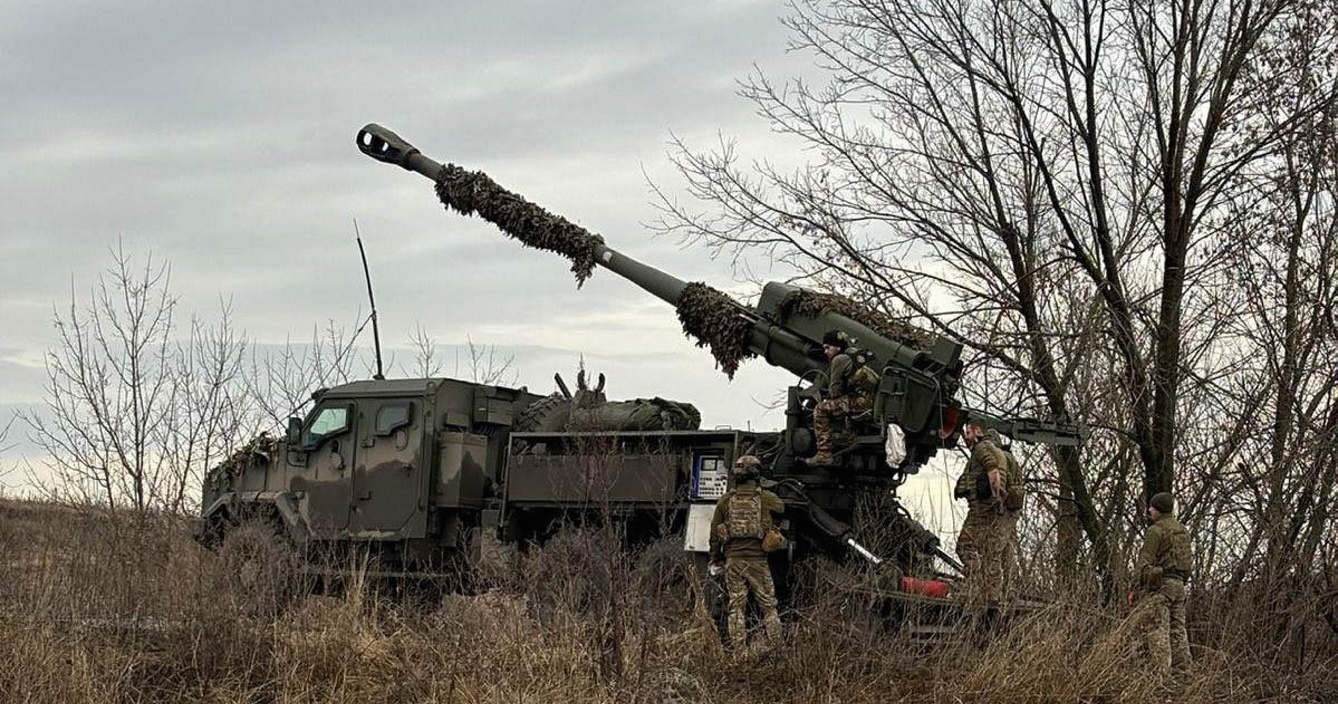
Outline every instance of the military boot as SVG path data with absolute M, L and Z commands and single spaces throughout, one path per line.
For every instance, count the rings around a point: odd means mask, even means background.
M 805 464 L 811 466 L 835 466 L 837 463 L 830 449 L 819 449 L 817 453 L 813 456 L 804 460 Z

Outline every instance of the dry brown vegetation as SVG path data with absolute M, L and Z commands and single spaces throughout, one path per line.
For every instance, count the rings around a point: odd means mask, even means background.
M 922 646 L 868 613 L 868 603 L 834 589 L 809 596 L 801 613 L 789 615 L 784 642 L 769 651 L 734 658 L 721 649 L 704 612 L 692 607 L 691 588 L 670 544 L 629 556 L 606 533 L 573 531 L 527 558 L 521 571 L 508 570 L 505 551 L 495 549 L 482 570 L 487 589 L 476 595 L 407 600 L 388 598 L 370 584 L 353 584 L 336 595 L 299 595 L 274 612 L 253 608 L 238 592 L 228 556 L 196 547 L 179 521 L 112 518 L 42 504 L 0 503 L 0 600 L 0 693 L 15 702 L 497 702 L 992 702 L 1167 701 L 1166 693 L 1140 674 L 1136 652 L 1104 645 L 1117 635 L 1118 614 L 1071 605 L 1049 609 L 1014 625 L 982 650 L 961 642 Z M 1249 614 L 1233 614 L 1231 622 L 1208 609 L 1201 595 L 1192 606 L 1192 639 L 1218 647 L 1196 648 L 1197 668 L 1178 701 L 1331 701 L 1338 691 L 1333 634 L 1316 628 L 1304 650 L 1262 636 L 1273 631 Z M 1229 632 L 1254 632 L 1254 641 L 1225 638 Z

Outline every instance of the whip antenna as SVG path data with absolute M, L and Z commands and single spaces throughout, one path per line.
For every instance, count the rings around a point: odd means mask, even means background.
M 367 259 L 357 222 L 355 217 L 353 221 L 355 234 L 362 261 L 371 311 L 370 317 L 372 322 L 376 365 L 376 373 L 373 378 L 378 381 L 384 379 L 377 313 Z

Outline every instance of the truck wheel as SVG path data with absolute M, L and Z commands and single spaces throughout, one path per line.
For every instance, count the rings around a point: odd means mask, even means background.
M 531 432 L 541 430 L 558 430 L 544 425 L 559 413 L 565 411 L 569 413 L 571 401 L 560 394 L 551 394 L 528 406 L 518 414 L 512 425 L 512 430 L 518 432 Z M 564 418 L 561 426 L 566 424 Z
M 238 609 L 252 616 L 272 618 L 278 615 L 299 592 L 300 558 L 292 545 L 269 525 L 264 523 L 250 523 L 234 527 L 226 533 L 219 552 L 225 587 L 229 598 Z

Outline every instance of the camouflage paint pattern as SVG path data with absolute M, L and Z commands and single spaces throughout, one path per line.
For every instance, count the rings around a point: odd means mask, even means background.
M 1192 663 L 1188 642 L 1185 611 L 1186 592 L 1185 583 L 1192 567 L 1192 550 L 1190 535 L 1173 515 L 1164 514 L 1148 528 L 1135 565 L 1137 601 L 1128 621 L 1142 636 L 1152 661 L 1153 671 L 1164 676 L 1174 671 L 1178 673 L 1186 671 Z
M 774 585 L 767 559 L 763 557 L 737 556 L 732 555 L 726 558 L 725 577 L 729 603 L 728 631 L 731 647 L 739 651 L 747 646 L 746 615 L 747 604 L 750 596 L 755 600 L 761 616 L 765 637 L 773 643 L 780 638 L 781 630 Z
M 972 502 L 957 539 L 957 553 L 964 567 L 965 577 L 961 590 L 964 600 L 975 606 L 991 605 L 1001 603 L 1005 596 L 1006 561 L 1009 537 L 1006 533 L 1012 524 L 994 506 L 983 502 Z
M 954 497 L 967 499 L 968 511 L 957 540 L 957 552 L 964 566 L 965 580 L 961 589 L 963 597 L 968 603 L 978 606 L 997 604 L 1003 600 L 1006 592 L 1005 583 L 1014 523 L 1004 506 L 1002 496 L 994 496 L 988 484 L 988 471 L 1006 472 L 1007 467 L 998 432 L 987 430 L 985 435 L 973 447 L 966 466 L 954 489 Z
M 1139 597 L 1134 609 L 1128 618 L 1127 624 L 1141 639 L 1151 660 L 1152 672 L 1162 677 L 1187 671 L 1192 663 L 1187 636 L 1184 583 L 1177 579 L 1166 579 L 1158 592 Z

